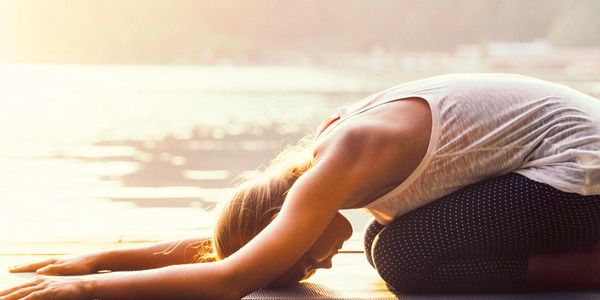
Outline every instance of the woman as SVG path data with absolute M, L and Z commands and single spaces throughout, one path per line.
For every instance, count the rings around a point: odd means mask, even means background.
M 143 270 L 134 272 L 117 272 L 68 278 L 45 277 L 0 293 L 6 299 L 85 299 L 238 298 L 271 283 L 284 284 L 310 276 L 315 268 L 330 267 L 332 257 L 351 234 L 349 223 L 337 211 L 349 208 L 364 208 L 375 217 L 365 233 L 365 251 L 368 260 L 393 290 L 406 293 L 503 292 L 543 289 L 600 288 L 600 248 L 600 105 L 596 99 L 563 86 L 522 76 L 501 74 L 458 74 L 430 78 L 401 85 L 376 94 L 340 111 L 322 124 L 315 139 L 308 138 L 279 156 L 260 178 L 240 184 L 232 198 L 222 209 L 212 240 L 184 240 L 165 250 L 169 243 L 146 248 L 102 252 L 69 259 L 51 260 L 18 267 L 11 271 L 36 271 L 41 274 L 84 274 L 104 270 Z M 196 258 L 184 250 L 195 244 L 200 246 Z

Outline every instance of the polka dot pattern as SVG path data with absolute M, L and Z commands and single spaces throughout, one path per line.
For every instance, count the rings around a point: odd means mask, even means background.
M 506 175 L 481 182 L 464 188 L 399 217 L 386 226 L 373 221 L 365 231 L 365 250 L 368 260 L 393 290 L 408 293 L 440 293 L 511 292 L 518 291 L 524 283 L 530 253 L 573 249 L 590 245 L 600 240 L 600 195 L 586 196 L 563 192 L 515 173 Z

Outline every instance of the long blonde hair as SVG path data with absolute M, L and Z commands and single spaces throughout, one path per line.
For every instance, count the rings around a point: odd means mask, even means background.
M 204 262 L 221 260 L 233 254 L 252 239 L 269 224 L 280 211 L 288 191 L 297 179 L 313 165 L 314 160 L 311 146 L 316 136 L 311 134 L 302 138 L 296 145 L 286 147 L 264 170 L 260 171 L 259 176 L 243 179 L 239 181 L 231 198 L 220 207 L 218 217 L 213 229 L 212 241 L 209 246 L 198 250 L 197 261 Z

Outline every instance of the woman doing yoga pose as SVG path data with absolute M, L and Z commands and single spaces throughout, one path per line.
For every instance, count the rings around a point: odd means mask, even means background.
M 222 208 L 211 239 L 194 239 L 139 248 L 98 252 L 71 258 L 53 259 L 14 268 L 12 272 L 33 271 L 47 275 L 87 274 L 109 269 L 111 273 L 69 277 L 44 277 L 0 293 L 4 299 L 223 299 L 238 298 L 270 284 L 287 284 L 308 277 L 317 269 L 331 267 L 331 258 L 351 234 L 350 224 L 338 212 L 343 209 L 362 208 L 375 216 L 365 232 L 365 257 L 393 290 L 399 293 L 469 293 L 512 292 L 534 290 L 600 288 L 600 165 L 600 101 L 564 86 L 523 76 L 502 74 L 455 74 L 429 78 L 400 85 L 370 96 L 325 120 L 315 135 L 284 151 L 260 177 L 240 184 L 231 198 Z

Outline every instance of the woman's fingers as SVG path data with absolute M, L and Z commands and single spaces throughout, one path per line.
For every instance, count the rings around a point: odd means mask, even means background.
M 73 268 L 72 264 L 66 263 L 62 263 L 60 264 L 52 264 L 44 267 L 37 270 L 36 273 L 40 275 L 80 275 L 81 273 L 80 271 L 74 268 Z
M 6 290 L 0 291 L 0 296 L 2 296 L 3 297 L 21 289 L 29 288 L 30 287 L 36 286 L 41 282 L 38 278 L 38 280 L 31 281 Z M 5 298 L 1 299 L 4 300 Z
M 61 266 L 63 266 L 63 264 L 52 264 L 44 267 L 40 268 L 36 270 L 36 273 L 40 275 L 56 275 L 57 271 L 60 270 Z
M 2 298 L 2 300 L 12 300 L 21 299 L 26 297 L 37 291 L 38 291 L 44 288 L 42 285 L 34 285 L 36 286 L 31 286 L 26 288 L 22 288 L 15 291 L 7 296 Z
M 48 259 L 40 262 L 33 263 L 20 265 L 12 267 L 9 268 L 9 272 L 13 273 L 24 272 L 34 272 L 40 268 L 54 263 L 58 260 L 53 258 L 52 259 Z

